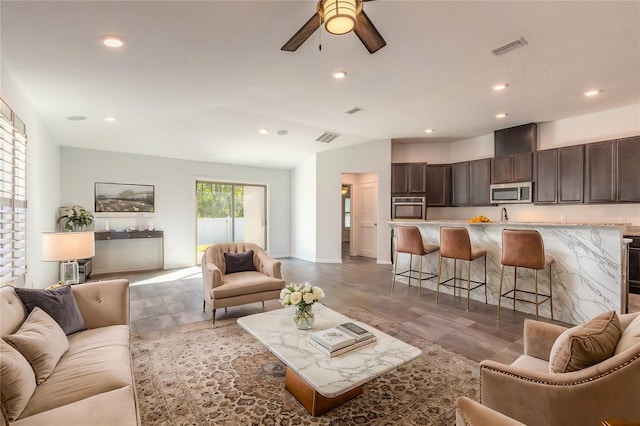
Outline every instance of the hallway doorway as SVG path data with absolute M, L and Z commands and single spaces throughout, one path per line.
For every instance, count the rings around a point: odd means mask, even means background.
M 378 175 L 374 173 L 342 173 L 342 180 L 342 252 L 343 256 L 359 256 L 377 258 L 378 194 Z

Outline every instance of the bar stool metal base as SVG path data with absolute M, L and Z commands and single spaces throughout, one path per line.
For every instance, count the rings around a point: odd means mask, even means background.
M 409 269 L 405 271 L 401 272 L 397 272 L 398 258 L 398 252 L 396 252 L 393 275 L 391 292 L 393 293 L 395 285 L 396 277 L 399 276 L 405 277 L 409 279 L 408 285 L 411 286 L 411 279 L 418 280 L 418 298 L 420 298 L 422 285 L 421 285 L 422 281 L 429 280 L 438 277 L 438 275 L 433 273 L 422 270 L 422 260 L 423 256 L 420 256 L 419 270 L 412 269 L 412 253 L 410 256 Z M 415 274 L 419 274 L 416 278 Z
M 485 305 L 488 301 L 487 297 L 486 274 L 486 255 L 484 256 L 484 282 L 473 280 L 470 279 L 471 261 L 468 261 L 467 275 L 467 279 L 457 277 L 457 259 L 454 259 L 454 276 L 444 281 L 440 281 L 442 270 L 442 256 L 439 260 L 439 278 L 436 291 L 436 303 L 439 303 L 439 287 L 442 286 L 453 288 L 453 294 L 456 295 L 456 289 L 467 290 L 467 311 L 469 311 L 470 305 L 470 293 L 471 291 L 483 286 L 485 287 Z M 457 280 L 467 282 L 467 287 L 456 285 Z M 472 287 L 471 288 L 471 283 L 478 284 Z M 446 284 L 453 280 L 453 284 Z
M 502 265 L 501 270 L 500 288 L 499 290 L 500 294 L 498 302 L 498 309 L 497 318 L 500 318 L 501 301 L 502 297 L 513 300 L 513 311 L 515 311 L 515 302 L 518 301 L 526 303 L 530 303 L 536 305 L 536 320 L 539 320 L 539 305 L 548 301 L 549 301 L 551 318 L 553 321 L 552 286 L 552 262 L 548 264 L 549 271 L 549 294 L 539 293 L 538 290 L 538 270 L 534 270 L 535 280 L 535 291 L 521 290 L 517 288 L 517 267 L 514 267 L 514 288 L 502 294 L 502 290 L 504 273 L 504 265 Z M 518 297 L 518 293 L 522 293 L 531 295 L 535 297 L 535 300 L 531 300 L 520 298 Z

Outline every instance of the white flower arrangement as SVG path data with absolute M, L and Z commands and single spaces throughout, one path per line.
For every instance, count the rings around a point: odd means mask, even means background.
M 313 304 L 321 299 L 325 296 L 324 292 L 320 287 L 314 286 L 308 283 L 298 284 L 292 283 L 283 288 L 280 294 L 280 301 L 283 306 L 289 306 L 294 305 L 299 309 L 303 309 Z

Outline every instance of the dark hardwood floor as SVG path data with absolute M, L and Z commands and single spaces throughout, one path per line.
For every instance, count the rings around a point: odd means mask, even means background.
M 466 312 L 466 297 L 441 295 L 439 304 L 435 304 L 435 293 L 424 289 L 418 301 L 416 284 L 410 287 L 402 283 L 396 283 L 395 292 L 391 293 L 392 265 L 378 265 L 374 259 L 344 256 L 342 264 L 315 263 L 291 258 L 282 259 L 283 278 L 288 282 L 309 282 L 323 288 L 326 294 L 323 303 L 332 309 L 343 312 L 350 307 L 358 306 L 397 325 L 399 339 L 405 334 L 423 338 L 475 361 L 489 359 L 509 363 L 522 353 L 522 340 L 523 320 L 531 316 L 503 308 L 500 321 L 496 320 L 497 307 L 472 300 L 470 312 Z M 203 314 L 202 278 L 198 266 L 184 269 L 98 275 L 90 280 L 125 278 L 131 280 L 131 321 L 134 334 L 148 336 L 169 331 L 183 331 L 211 327 L 211 312 L 209 306 Z M 237 317 L 263 311 L 260 302 L 216 311 L 216 323 L 235 321 Z M 640 295 L 630 295 L 630 311 L 640 311 Z M 266 301 L 264 310 L 281 309 L 279 301 Z

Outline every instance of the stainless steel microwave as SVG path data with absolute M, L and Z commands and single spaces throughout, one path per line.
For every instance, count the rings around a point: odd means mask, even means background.
M 425 220 L 426 216 L 426 201 L 425 197 L 392 197 L 392 219 L 418 219 Z
M 533 186 L 532 182 L 517 182 L 519 183 L 496 184 L 490 185 L 490 200 L 491 204 L 500 204 L 523 203 L 532 203 L 533 199 Z

